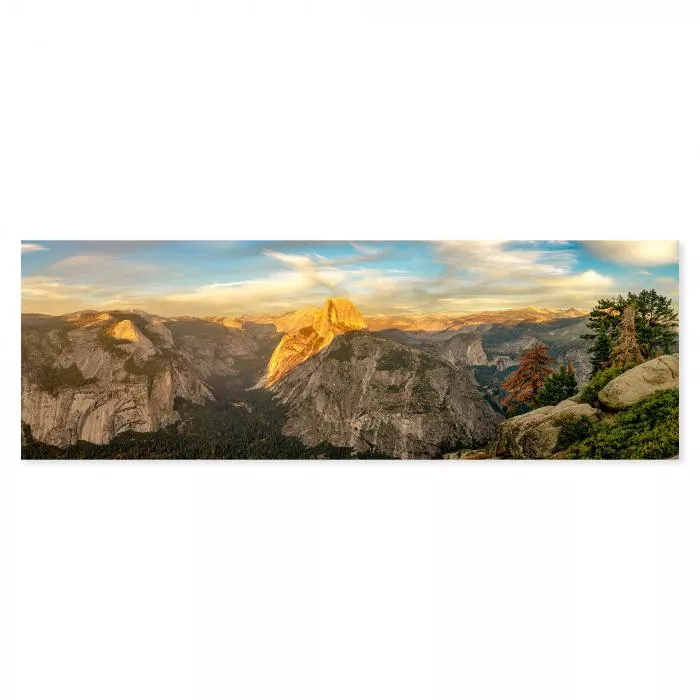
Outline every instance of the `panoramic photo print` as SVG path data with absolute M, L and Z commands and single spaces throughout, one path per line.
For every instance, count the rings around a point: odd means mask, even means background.
M 53 241 L 22 242 L 21 397 L 22 458 L 27 459 L 574 459 L 674 459 L 679 455 L 679 269 L 677 241 Z

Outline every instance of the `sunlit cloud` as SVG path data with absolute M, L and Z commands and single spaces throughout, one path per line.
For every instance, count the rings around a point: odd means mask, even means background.
M 58 279 L 44 276 L 31 276 L 23 278 L 22 283 L 22 298 L 50 300 L 75 299 L 80 299 L 83 295 L 95 291 L 91 285 L 79 284 L 67 284 Z
M 266 278 L 224 283 L 215 283 L 199 287 L 194 290 L 163 295 L 163 302 L 179 304 L 190 310 L 211 308 L 220 310 L 253 311 L 269 306 L 275 307 L 286 306 L 293 308 L 296 301 L 313 292 L 315 284 L 314 278 L 299 272 L 290 271 L 277 273 Z
M 345 272 L 322 256 L 294 255 L 270 250 L 266 250 L 263 254 L 294 270 L 300 275 L 304 277 L 309 285 L 318 284 L 327 288 L 332 291 L 338 288 L 347 276 Z
M 589 249 L 602 258 L 608 259 L 618 263 L 639 266 L 650 266 L 677 263 L 678 259 L 678 241 L 585 241 L 584 243 Z
M 577 289 L 597 289 L 604 290 L 613 286 L 614 282 L 612 278 L 608 276 L 602 275 L 591 269 L 581 274 L 549 279 L 540 280 L 544 286 L 572 288 Z
M 49 249 L 41 245 L 37 244 L 27 243 L 29 244 L 21 243 L 21 252 L 22 254 L 35 252 L 46 251 Z
M 568 274 L 576 260 L 572 252 L 560 250 L 540 250 L 508 249 L 508 241 L 444 241 L 435 243 L 438 254 L 449 269 L 460 268 L 468 269 L 475 277 L 492 279 L 498 277 L 551 275 L 555 276 Z

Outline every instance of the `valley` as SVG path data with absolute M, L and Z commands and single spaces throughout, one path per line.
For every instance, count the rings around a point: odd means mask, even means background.
M 582 382 L 591 371 L 586 342 L 579 337 L 585 332 L 585 312 L 575 309 L 549 310 L 531 308 L 453 316 L 442 314 L 393 317 L 364 316 L 349 299 L 329 298 L 321 307 L 306 307 L 277 315 L 205 316 L 159 316 L 136 310 L 84 311 L 57 316 L 30 314 L 22 315 L 22 398 L 23 456 L 27 458 L 352 458 L 438 458 L 451 450 L 480 448 L 493 438 L 504 417 L 498 400 L 501 383 L 517 364 L 522 351 L 536 341 L 546 343 L 557 365 L 571 364 Z

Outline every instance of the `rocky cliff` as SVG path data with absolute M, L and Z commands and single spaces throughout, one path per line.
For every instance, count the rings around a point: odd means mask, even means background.
M 299 437 L 307 446 L 327 442 L 340 447 L 349 447 L 358 452 L 373 450 L 398 458 L 422 458 L 436 456 L 448 445 L 482 445 L 494 436 L 501 416 L 495 413 L 477 389 L 470 371 L 464 366 L 458 367 L 439 357 L 369 333 L 351 332 L 334 339 L 331 344 L 281 378 L 272 389 L 289 411 L 284 433 Z
M 262 385 L 269 387 L 298 366 L 325 348 L 338 336 L 349 331 L 366 329 L 366 323 L 361 313 L 349 300 L 340 298 L 327 299 L 322 308 L 305 311 L 303 315 L 296 315 L 290 329 L 282 339 L 270 358 Z
M 150 433 L 175 421 L 179 418 L 173 407 L 175 397 L 179 396 L 197 404 L 214 400 L 214 383 L 222 377 L 249 385 L 264 366 L 260 340 L 242 331 L 199 320 L 160 319 L 149 315 L 129 312 L 87 313 L 58 317 L 23 316 L 22 335 L 22 422 L 29 426 L 35 439 L 52 445 L 63 446 L 83 440 L 99 444 L 107 443 L 116 435 L 127 430 Z

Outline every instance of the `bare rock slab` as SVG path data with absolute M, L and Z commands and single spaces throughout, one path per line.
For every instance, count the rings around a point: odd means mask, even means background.
M 563 420 L 570 419 L 585 418 L 591 422 L 599 419 L 598 413 L 592 406 L 567 399 L 554 406 L 546 406 L 507 420 L 500 425 L 494 452 L 497 457 L 516 459 L 545 459 L 551 457 L 556 450 Z
M 636 366 L 610 381 L 598 394 L 599 402 L 608 409 L 617 410 L 623 409 L 633 405 L 655 392 L 661 390 L 679 388 L 679 359 L 677 355 L 663 355 Z

